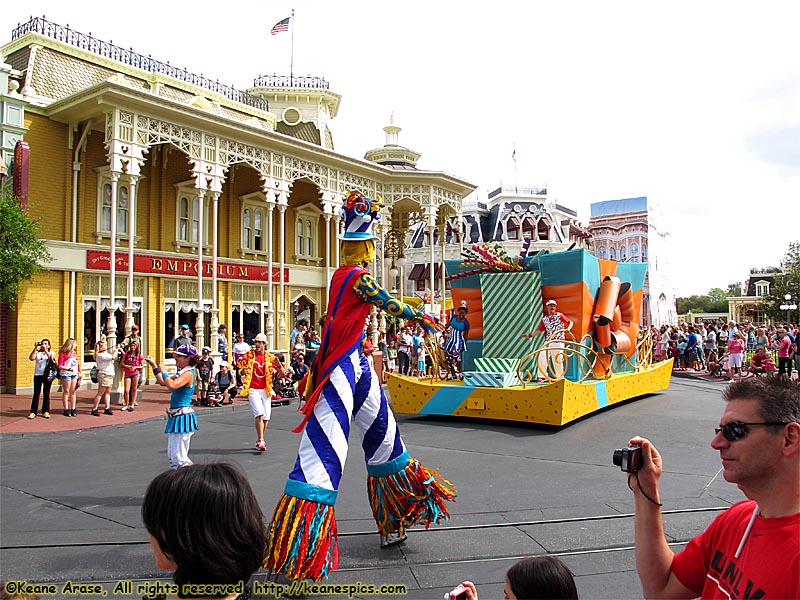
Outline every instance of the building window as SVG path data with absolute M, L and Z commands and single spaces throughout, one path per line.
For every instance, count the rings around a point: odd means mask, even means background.
M 242 204 L 241 223 L 242 223 L 239 253 L 266 254 L 266 235 L 264 230 L 267 217 L 267 207 L 265 194 L 261 192 L 255 192 L 239 197 Z
M 243 211 L 242 224 L 243 222 L 242 239 L 242 248 L 249 251 L 260 252 L 264 250 L 263 243 L 263 232 L 264 210 L 259 208 L 247 207 Z
M 519 240 L 519 223 L 516 218 L 512 217 L 507 220 L 506 225 L 506 239 L 510 241 L 514 241 Z
M 616 249 L 612 246 L 613 247 L 609 247 L 609 259 L 615 261 L 617 260 L 617 254 Z
M 630 247 L 630 261 L 633 262 L 639 262 L 639 248 L 637 244 L 636 243 L 632 243 Z
M 755 284 L 756 295 L 761 297 L 770 295 L 769 288 L 770 286 L 768 282 L 759 282 Z
M 550 239 L 550 224 L 549 219 L 543 218 L 539 220 L 537 227 L 538 239 L 545 241 Z
M 619 250 L 619 261 L 622 262 L 626 262 L 627 258 L 627 249 L 625 246 L 621 246 Z
M 532 218 L 526 217 L 523 221 L 522 227 L 522 231 L 523 239 L 526 238 L 533 240 L 535 239 L 534 232 L 534 223 Z
M 318 263 L 322 260 L 319 256 L 319 222 L 322 215 L 322 211 L 314 205 L 309 203 L 301 206 L 296 209 L 295 234 L 296 239 L 295 250 L 295 257 L 298 260 L 311 261 Z
M 607 257 L 607 250 L 606 246 L 603 245 L 598 248 L 598 258 L 602 259 L 606 259 Z
M 646 262 L 647 260 L 647 246 L 646 244 L 642 244 L 641 252 L 642 258 L 642 262 Z
M 111 233 L 112 193 L 111 179 L 108 175 L 109 171 L 107 167 L 96 169 L 98 173 L 98 195 L 97 199 L 98 205 L 97 213 L 96 236 L 98 243 L 104 237 L 109 237 Z M 126 174 L 121 174 L 117 184 L 116 231 L 118 238 L 126 239 L 128 235 L 129 212 L 132 206 L 132 200 L 130 196 L 130 180 Z
M 176 245 L 179 249 L 182 246 L 197 246 L 200 242 L 200 232 L 201 228 L 200 217 L 200 200 L 193 179 L 176 185 L 177 196 L 176 205 L 177 220 L 176 225 Z M 209 224 L 211 220 L 210 207 L 210 199 L 204 196 L 203 202 L 202 245 L 209 245 Z

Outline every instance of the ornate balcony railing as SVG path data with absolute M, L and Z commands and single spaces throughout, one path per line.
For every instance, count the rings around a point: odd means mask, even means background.
M 329 83 L 324 79 L 320 77 L 306 76 L 296 76 L 274 75 L 264 75 L 259 77 L 254 80 L 254 87 L 285 87 L 315 89 L 329 89 Z
M 90 52 L 129 66 L 153 73 L 158 73 L 214 92 L 230 100 L 268 112 L 268 104 L 266 100 L 211 79 L 201 74 L 197 75 L 186 70 L 135 52 L 131 49 L 126 49 L 98 39 L 89 34 L 83 34 L 72 29 L 49 21 L 44 17 L 32 17 L 28 22 L 17 26 L 12 33 L 12 41 L 30 33 L 36 33 Z

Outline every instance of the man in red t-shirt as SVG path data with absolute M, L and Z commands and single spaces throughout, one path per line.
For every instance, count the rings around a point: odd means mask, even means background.
M 678 598 L 800 598 L 800 384 L 780 377 L 755 377 L 732 383 L 722 394 L 727 403 L 711 446 L 720 453 L 725 480 L 738 486 L 749 500 L 738 502 L 719 515 L 704 532 L 689 542 L 681 553 L 673 554 L 665 538 L 659 492 L 659 481 L 662 471 L 662 457 L 648 440 L 635 436 L 629 443 L 642 445 L 642 464 L 638 472 L 627 475 L 635 498 L 635 539 L 637 568 L 645 597 Z
M 279 371 L 286 377 L 291 376 L 291 370 L 286 370 L 275 355 L 265 351 L 267 340 L 265 334 L 259 332 L 254 341 L 254 349 L 246 353 L 239 361 L 237 366 L 243 380 L 243 384 L 240 395 L 247 397 L 254 414 L 257 434 L 256 448 L 262 452 L 266 450 L 264 435 L 267 428 L 271 414 L 272 381 L 275 371 Z

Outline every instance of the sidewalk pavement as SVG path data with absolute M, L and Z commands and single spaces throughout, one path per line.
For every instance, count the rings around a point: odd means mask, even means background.
M 0 394 L 0 434 L 36 433 L 80 430 L 142 421 L 156 417 L 166 418 L 166 413 L 170 400 L 170 392 L 166 388 L 156 385 L 147 385 L 142 387 L 137 406 L 133 412 L 119 410 L 121 406 L 112 401 L 113 415 L 104 415 L 102 402 L 100 406 L 100 417 L 90 415 L 97 389 L 78 389 L 77 394 L 77 417 L 67 417 L 63 415 L 60 387 L 54 384 L 50 396 L 50 419 L 45 419 L 39 413 L 33 421 L 28 419 L 32 394 Z M 229 406 L 222 407 L 195 407 L 199 411 L 223 411 Z M 246 400 L 236 398 L 234 404 L 246 404 Z
M 19 434 L 81 430 L 142 421 L 158 417 L 166 419 L 166 410 L 169 406 L 170 392 L 165 388 L 154 384 L 143 386 L 140 390 L 138 405 L 133 412 L 119 410 L 121 406 L 112 402 L 113 415 L 102 414 L 103 404 L 100 405 L 100 417 L 93 417 L 90 412 L 97 389 L 79 389 L 77 393 L 77 417 L 64 417 L 60 388 L 57 384 L 52 387 L 50 398 L 50 419 L 45 419 L 39 413 L 34 420 L 27 419 L 30 410 L 31 394 L 0 394 L 0 434 Z M 706 372 L 694 372 L 673 370 L 673 376 L 685 379 L 698 379 L 722 384 L 726 384 L 727 380 L 717 378 Z M 221 407 L 194 407 L 199 411 L 224 411 L 228 404 Z M 233 405 L 246 404 L 246 400 L 237 397 Z

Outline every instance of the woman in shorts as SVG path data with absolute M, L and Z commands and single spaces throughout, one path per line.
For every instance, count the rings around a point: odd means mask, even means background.
M 144 362 L 138 341 L 131 341 L 127 349 L 122 355 L 122 360 L 124 380 L 124 404 L 121 410 L 130 412 L 134 411 L 138 389 L 139 380 L 141 372 L 144 368 Z
M 76 407 L 76 392 L 80 377 L 80 364 L 78 360 L 76 349 L 78 344 L 74 338 L 67 338 L 61 348 L 58 357 L 58 364 L 62 390 L 62 403 L 64 408 L 63 415 L 73 417 L 77 416 Z
M 738 330 L 728 339 L 728 360 L 727 367 L 729 374 L 729 378 L 735 376 L 736 380 L 741 380 L 742 370 L 746 345 L 744 337 Z
M 108 351 L 106 338 L 102 337 L 98 341 L 94 349 L 94 356 L 97 369 L 97 378 L 98 388 L 94 400 L 94 404 L 90 414 L 99 418 L 99 404 L 102 398 L 105 407 L 103 413 L 107 415 L 112 415 L 113 411 L 110 407 L 110 389 L 113 383 L 115 373 L 114 356 Z

